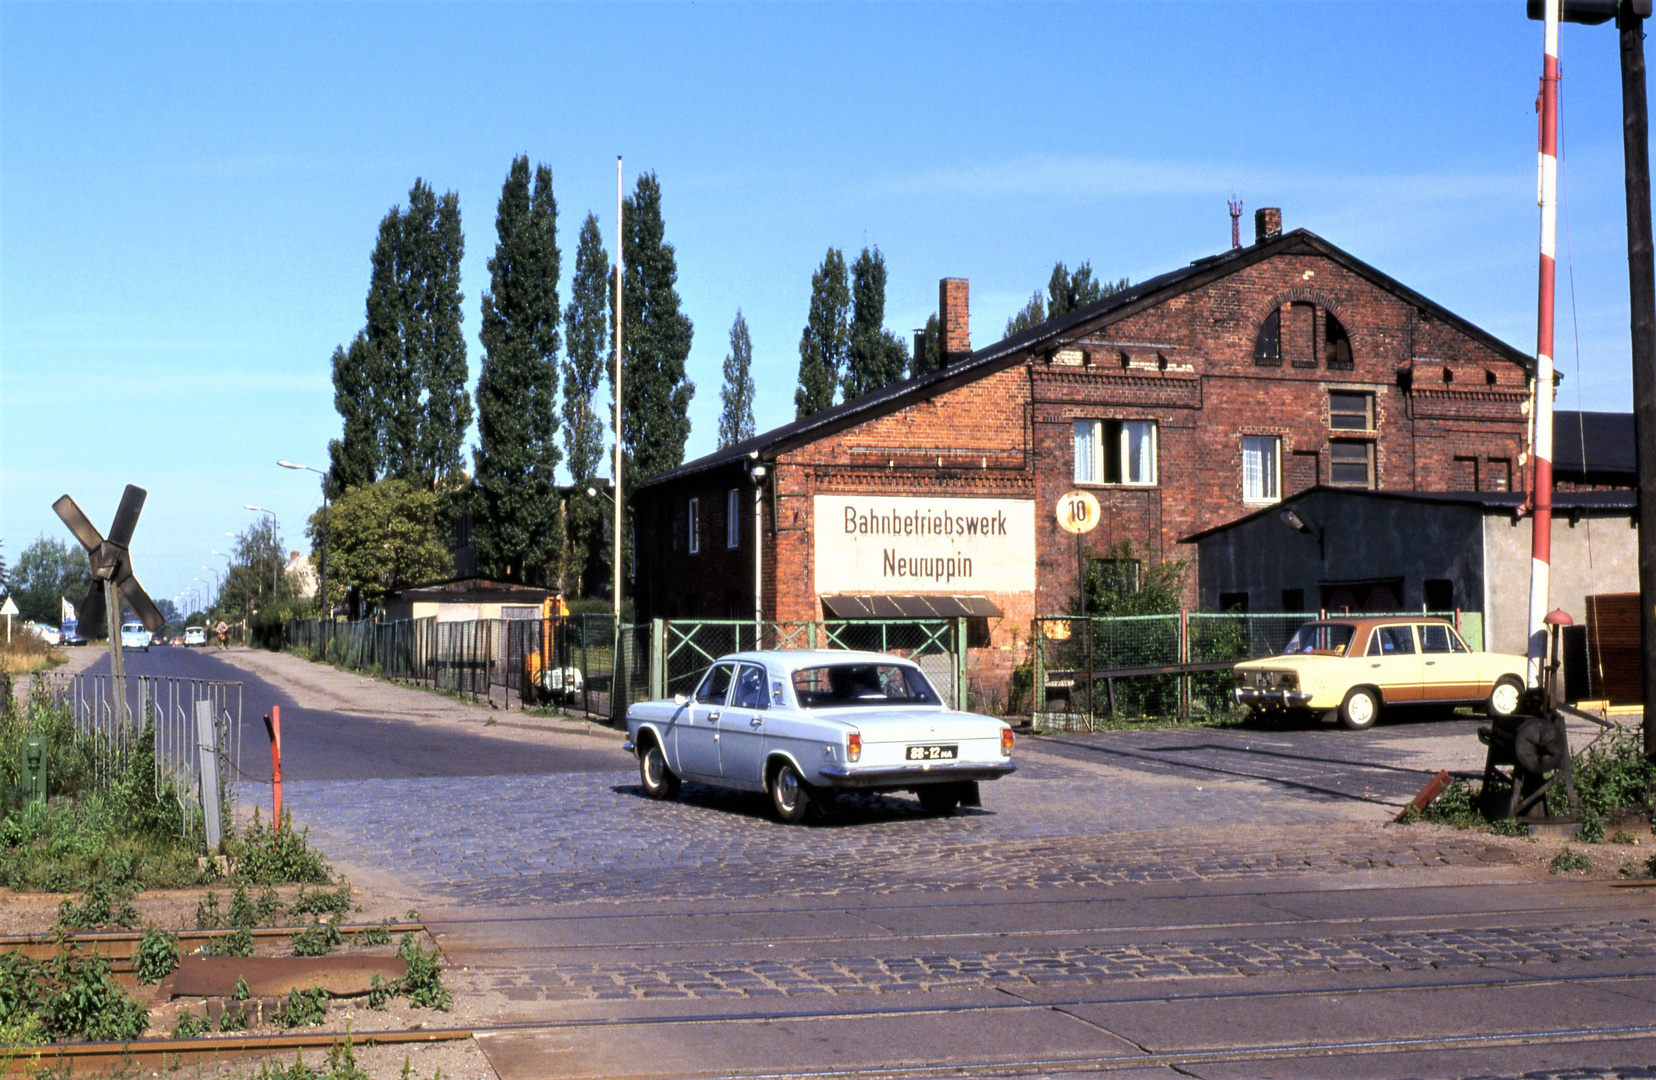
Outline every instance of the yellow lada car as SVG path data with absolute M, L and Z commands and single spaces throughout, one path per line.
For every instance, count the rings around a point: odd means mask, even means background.
M 1525 683 L 1526 657 L 1471 650 L 1448 620 L 1424 617 L 1351 617 L 1317 620 L 1300 627 L 1280 655 L 1238 663 L 1234 669 L 1234 700 L 1259 714 L 1291 712 L 1317 714 L 1357 731 L 1373 726 L 1382 708 L 1401 706 L 1478 704 L 1491 716 L 1510 716 L 1518 707 Z

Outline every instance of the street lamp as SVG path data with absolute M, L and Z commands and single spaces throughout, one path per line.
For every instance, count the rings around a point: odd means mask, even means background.
M 323 501 L 323 514 L 321 536 L 321 553 L 319 594 L 321 598 L 327 615 L 332 614 L 326 589 L 327 579 L 327 557 L 329 498 L 326 472 L 315 468 L 285 460 L 280 460 L 276 463 L 281 467 L 288 469 L 310 471 L 323 477 L 322 487 Z
M 252 504 L 245 504 L 243 508 L 271 516 L 273 523 L 273 530 L 272 539 L 274 544 L 279 527 L 279 521 L 274 512 Z M 272 604 L 277 600 L 279 564 L 280 564 L 279 551 L 273 551 L 273 570 L 272 575 L 273 587 Z

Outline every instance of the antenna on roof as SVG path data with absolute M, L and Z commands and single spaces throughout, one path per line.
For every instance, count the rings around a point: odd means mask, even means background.
M 1232 251 L 1241 248 L 1240 242 L 1239 223 L 1243 210 L 1243 201 L 1234 197 L 1228 200 L 1228 206 L 1231 219 L 1232 233 Z

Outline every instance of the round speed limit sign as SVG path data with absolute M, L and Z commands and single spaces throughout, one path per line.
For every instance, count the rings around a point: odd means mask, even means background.
M 1095 496 L 1087 491 L 1073 490 L 1064 495 L 1058 502 L 1056 515 L 1059 525 L 1066 531 L 1079 535 L 1092 531 L 1098 524 L 1101 517 L 1101 507 Z

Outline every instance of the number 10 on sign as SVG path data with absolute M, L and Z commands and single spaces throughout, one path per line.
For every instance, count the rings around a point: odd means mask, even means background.
M 1057 505 L 1056 516 L 1059 526 L 1076 536 L 1078 576 L 1078 588 L 1080 595 L 1080 614 L 1085 619 L 1087 602 L 1086 591 L 1087 584 L 1085 563 L 1082 548 L 1082 535 L 1095 529 L 1101 518 L 1101 507 L 1095 496 L 1088 491 L 1072 490 L 1061 497 Z

